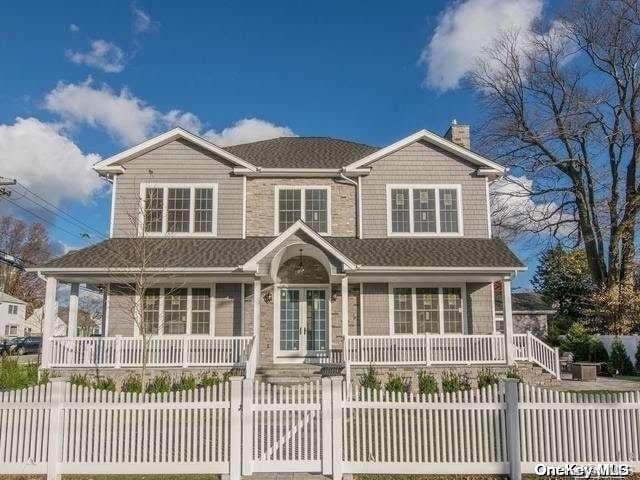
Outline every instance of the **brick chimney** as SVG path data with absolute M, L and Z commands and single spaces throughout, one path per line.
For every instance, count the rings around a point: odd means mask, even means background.
M 470 149 L 470 129 L 469 125 L 461 125 L 454 119 L 453 119 L 447 131 L 443 137 L 465 148 Z

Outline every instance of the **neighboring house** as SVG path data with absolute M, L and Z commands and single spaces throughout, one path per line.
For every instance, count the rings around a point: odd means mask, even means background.
M 1 291 L 0 292 L 0 339 L 4 339 L 23 336 L 25 326 L 26 302 Z
M 521 334 L 531 332 L 539 338 L 544 338 L 547 334 L 549 317 L 555 314 L 557 311 L 544 301 L 542 295 L 531 292 L 518 292 L 512 294 L 512 312 L 514 333 Z M 504 332 L 502 300 L 498 295 L 495 300 L 496 316 L 496 332 Z
M 98 335 L 101 330 L 100 322 L 96 319 L 88 312 L 82 309 L 78 309 L 78 336 L 91 336 Z M 41 333 L 43 314 L 43 308 L 41 307 L 34 310 L 32 314 L 25 320 L 25 335 L 39 336 Z M 67 326 L 70 311 L 68 307 L 58 307 L 55 323 L 52 333 L 54 337 L 62 337 L 67 335 Z
M 25 335 L 36 336 L 40 336 L 42 331 L 42 322 L 44 315 L 42 306 L 33 310 L 32 314 L 25 320 Z M 67 330 L 66 323 L 57 314 L 51 334 L 56 337 L 61 337 L 67 335 Z
M 95 164 L 94 170 L 112 183 L 110 238 L 100 244 L 73 252 L 33 268 L 47 280 L 44 367 L 72 367 L 80 364 L 78 350 L 99 351 L 102 366 L 133 366 L 142 362 L 140 325 L 153 335 L 149 364 L 158 367 L 246 365 L 248 374 L 280 364 L 325 363 L 353 366 L 386 365 L 510 364 L 526 356 L 512 332 L 510 311 L 505 312 L 505 335 L 494 335 L 493 282 L 501 281 L 509 305 L 511 278 L 526 268 L 500 239 L 492 237 L 488 185 L 505 174 L 504 167 L 469 150 L 469 127 L 453 123 L 444 137 L 422 130 L 383 148 L 338 139 L 319 137 L 278 138 L 222 148 L 179 127 Z M 52 339 L 49 324 L 54 324 L 56 282 L 71 282 L 70 306 L 77 305 L 77 283 L 103 284 L 106 290 L 104 339 Z M 143 298 L 130 287 L 140 278 L 153 279 Z M 77 336 L 76 318 L 70 320 L 69 337 Z

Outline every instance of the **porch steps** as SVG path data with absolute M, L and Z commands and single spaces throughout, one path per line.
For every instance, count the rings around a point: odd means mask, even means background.
M 256 379 L 272 384 L 279 385 L 286 385 L 306 383 L 320 379 L 322 367 L 314 365 L 280 365 L 275 364 L 267 366 L 259 367 L 256 370 Z

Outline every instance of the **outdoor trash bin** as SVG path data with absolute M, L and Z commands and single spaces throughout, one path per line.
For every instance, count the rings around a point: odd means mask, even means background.
M 596 382 L 597 363 L 590 363 L 578 362 L 573 364 L 572 369 L 572 375 L 574 380 L 587 381 Z

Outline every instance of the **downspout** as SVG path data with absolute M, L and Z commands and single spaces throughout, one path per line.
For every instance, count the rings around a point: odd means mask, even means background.
M 339 177 L 356 187 L 356 238 L 362 238 L 361 231 L 361 206 L 360 183 L 360 176 L 357 182 L 345 176 L 344 173 L 345 169 L 343 167 L 339 172 Z

